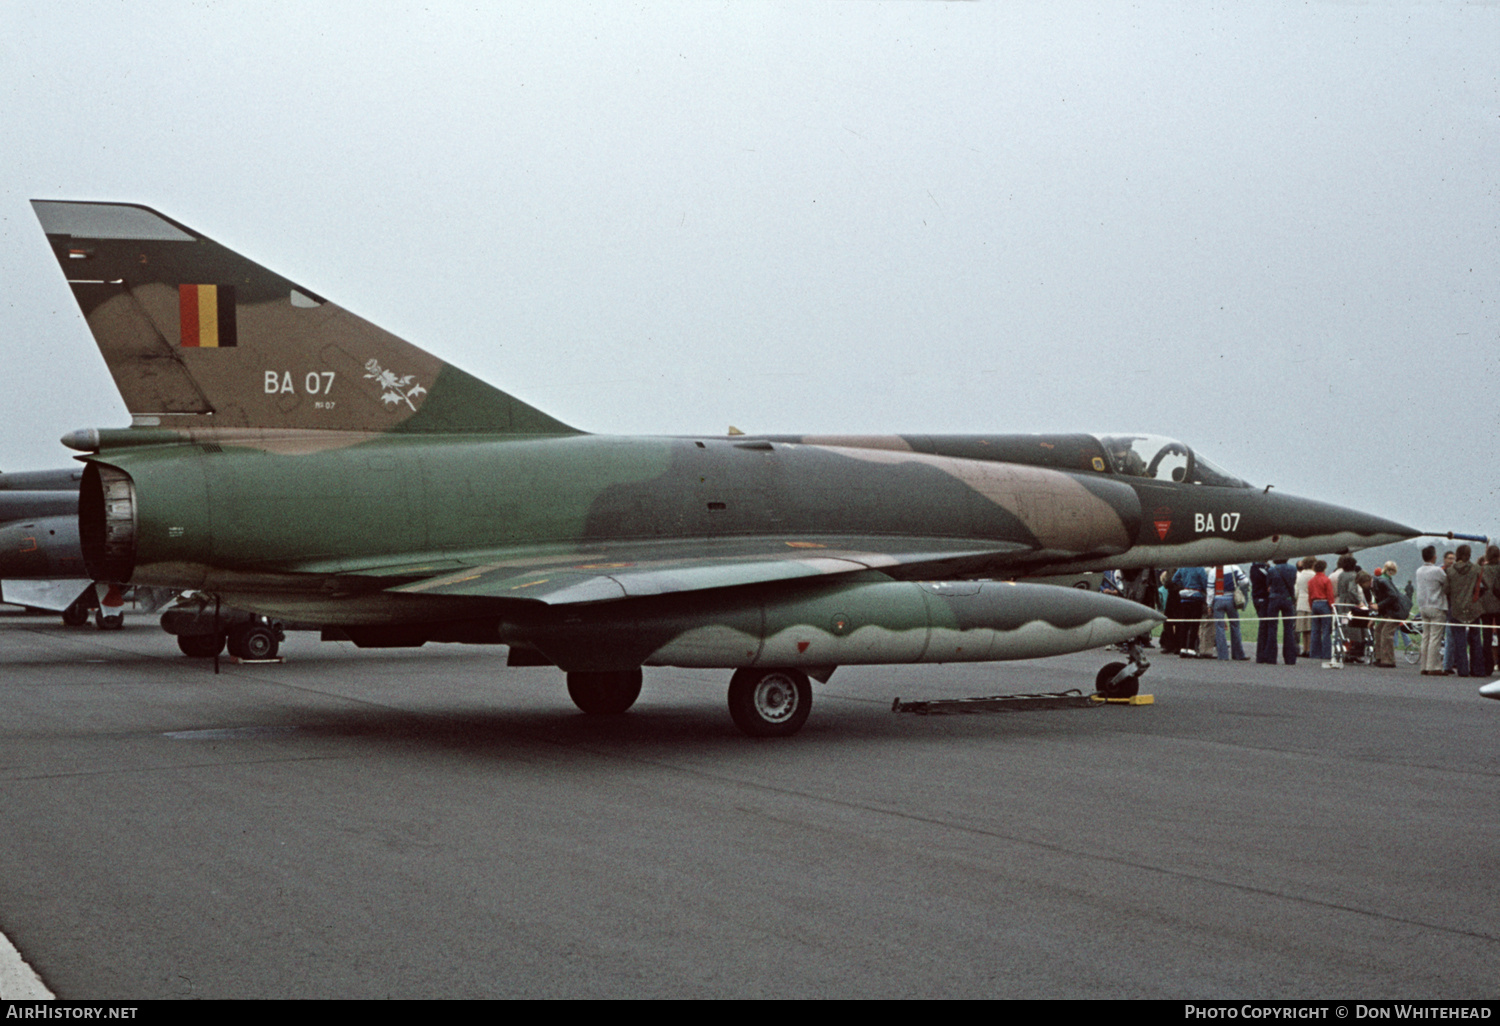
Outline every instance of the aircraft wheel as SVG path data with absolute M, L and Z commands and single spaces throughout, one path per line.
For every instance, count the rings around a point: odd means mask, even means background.
M 101 612 L 96 612 L 96 625 L 99 630 L 118 630 L 123 628 L 123 613 L 113 614 L 104 614 Z
M 185 655 L 195 658 L 211 658 L 219 654 L 225 646 L 225 636 L 221 634 L 207 634 L 205 635 L 177 635 L 177 642 L 180 649 Z
M 232 631 L 228 638 L 228 647 L 231 654 L 241 659 L 261 660 L 274 659 L 279 649 L 279 642 L 272 628 L 264 624 L 255 623 Z
M 801 729 L 810 712 L 812 701 L 811 687 L 806 675 L 796 669 L 760 669 L 742 668 L 733 674 L 728 693 L 729 711 L 736 725 L 748 735 L 758 737 L 788 737 Z
M 90 611 L 90 607 L 83 599 L 79 599 L 66 608 L 62 614 L 62 621 L 64 625 L 71 627 L 77 627 L 85 625 L 88 621 Z
M 1114 676 L 1126 667 L 1126 662 L 1114 662 L 1105 665 L 1096 676 L 1096 691 L 1106 698 L 1129 698 L 1135 696 L 1139 690 L 1139 677 L 1132 677 L 1118 685 L 1111 686 L 1109 683 Z
M 640 668 L 625 671 L 585 672 L 571 672 L 567 674 L 567 687 L 569 695 L 580 710 L 589 715 L 616 715 L 624 713 L 634 704 L 640 693 L 643 675 Z

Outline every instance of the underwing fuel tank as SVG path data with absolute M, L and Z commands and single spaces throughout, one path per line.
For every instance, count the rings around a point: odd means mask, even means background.
M 509 642 L 539 649 L 565 670 L 602 670 L 641 665 L 730 668 L 764 666 L 817 668 L 861 664 L 936 663 L 1025 659 L 1069 653 L 1124 642 L 1148 632 L 1165 618 L 1159 613 L 1123 599 L 1057 586 L 986 581 L 914 582 L 868 579 L 792 590 L 785 587 L 735 590 L 722 595 L 674 596 L 572 609 L 541 621 L 505 623 L 501 632 Z

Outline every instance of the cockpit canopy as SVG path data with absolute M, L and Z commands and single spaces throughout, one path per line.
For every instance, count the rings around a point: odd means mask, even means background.
M 1226 472 L 1183 443 L 1170 438 L 1145 434 L 1102 434 L 1072 433 L 1062 434 L 849 436 L 777 435 L 764 436 L 772 442 L 859 448 L 895 449 L 952 458 L 1011 463 L 1050 468 L 1076 474 L 1115 474 L 1143 479 L 1221 487 L 1250 488 L 1248 483 Z
M 1121 475 L 1182 483 L 1187 482 L 1213 486 L 1248 488 L 1248 483 L 1226 472 L 1181 442 L 1161 436 L 1133 435 L 1094 435 L 1107 454 L 1115 471 Z

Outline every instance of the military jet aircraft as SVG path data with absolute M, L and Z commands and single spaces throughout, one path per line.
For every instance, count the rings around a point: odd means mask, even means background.
M 138 610 L 153 611 L 179 596 L 173 589 L 139 587 L 127 589 L 86 578 L 78 527 L 78 492 L 85 468 L 75 467 L 56 470 L 0 473 L 0 602 L 61 613 L 66 626 L 82 626 L 92 609 L 100 629 L 119 629 L 124 623 L 123 605 L 128 596 Z M 244 658 L 273 658 L 281 639 L 281 625 L 264 623 L 249 613 L 221 606 L 208 616 L 186 599 L 163 620 L 163 627 L 175 634 L 185 655 L 214 656 L 228 644 L 231 654 Z M 183 629 L 206 619 L 212 625 L 207 635 Z
M 0 473 L 0 601 L 32 608 L 61 612 L 65 622 L 75 626 L 86 622 L 91 604 L 85 592 L 93 587 L 93 580 L 86 578 L 78 534 L 78 491 L 84 468 L 70 468 L 58 470 Z
M 1373 515 L 1250 488 L 1181 443 L 1145 435 L 617 437 L 588 434 L 546 415 L 152 209 L 131 204 L 32 201 L 42 226 L 134 421 L 129 428 L 75 430 L 63 441 L 86 455 L 79 518 L 84 557 L 94 577 L 210 592 L 228 605 L 277 618 L 326 624 L 325 636 L 377 647 L 440 641 L 508 644 L 511 665 L 558 665 L 573 699 L 585 712 L 622 713 L 639 695 L 642 665 L 732 668 L 730 712 L 751 735 L 791 735 L 803 725 L 812 701 L 808 676 L 825 682 L 837 665 L 1025 659 L 1128 641 L 1154 626 L 1160 615 L 1122 599 L 1014 579 L 1115 567 L 1234 561 L 1371 546 L 1418 533 Z M 1129 673 L 1119 663 L 1101 672 L 1101 690 L 1124 687 Z
M 128 599 L 139 610 L 152 611 L 176 595 L 169 589 L 140 587 L 124 588 L 108 582 L 97 582 L 87 577 L 79 536 L 78 495 L 85 468 L 72 467 L 55 470 L 0 473 L 0 601 L 33 609 L 59 612 L 67 626 L 82 626 L 92 611 L 99 629 L 119 629 L 124 624 L 124 605 Z

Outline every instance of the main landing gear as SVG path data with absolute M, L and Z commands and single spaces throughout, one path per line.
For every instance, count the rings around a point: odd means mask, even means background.
M 197 658 L 213 658 L 228 648 L 229 655 L 245 661 L 262 661 L 275 659 L 279 650 L 279 645 L 284 639 L 284 630 L 279 624 L 258 616 L 234 625 L 224 632 L 177 634 L 177 645 L 186 656 Z
M 811 711 L 812 693 L 808 677 L 797 669 L 776 669 L 742 668 L 733 675 L 728 694 L 728 703 L 731 716 L 737 726 L 748 735 L 758 737 L 788 737 L 801 729 Z
M 227 637 L 227 643 L 230 654 L 243 660 L 269 660 L 275 658 L 279 649 L 280 638 L 276 629 L 269 623 L 258 618 L 248 624 L 240 625 L 230 630 Z
M 807 675 L 796 669 L 778 669 L 742 668 L 733 674 L 728 693 L 730 717 L 744 733 L 756 737 L 788 737 L 798 732 L 806 721 L 812 706 L 812 691 Z M 619 715 L 631 708 L 641 692 L 642 670 L 637 668 L 629 671 L 571 672 L 567 674 L 568 693 L 578 708 L 587 714 L 599 716 Z
M 579 709 L 589 715 L 619 715 L 628 710 L 638 698 L 642 684 L 642 672 L 639 667 L 633 670 L 596 672 L 571 672 L 567 674 L 567 687 L 570 696 Z
M 225 647 L 226 639 L 224 633 L 212 634 L 177 635 L 177 644 L 184 655 L 195 658 L 211 658 L 218 655 Z
M 76 600 L 62 612 L 62 622 L 68 627 L 79 627 L 87 624 L 92 608 L 89 599 L 93 597 L 93 592 L 91 588 Z

